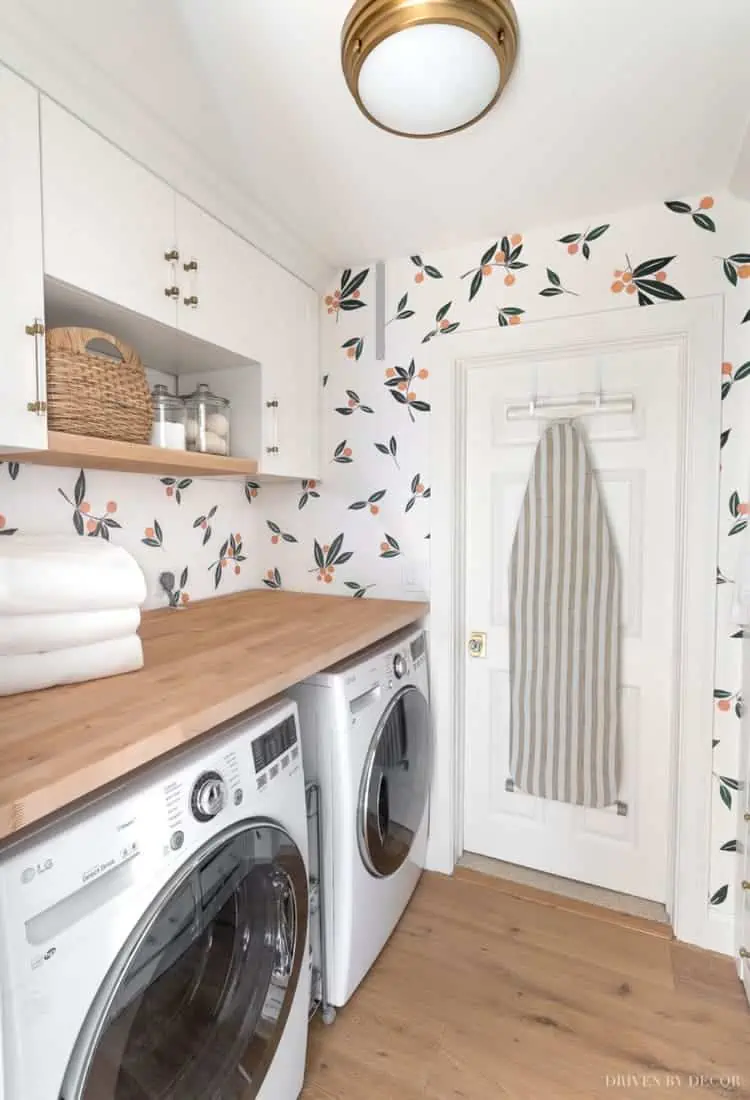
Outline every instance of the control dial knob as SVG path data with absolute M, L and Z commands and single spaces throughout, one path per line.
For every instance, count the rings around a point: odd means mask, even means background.
M 400 654 L 396 654 L 393 661 L 393 671 L 396 678 L 400 679 L 407 673 L 407 666 L 404 657 Z
M 227 802 L 227 786 L 219 773 L 214 771 L 207 771 L 198 778 L 194 785 L 191 798 L 191 807 L 194 817 L 201 822 L 206 822 L 217 816 Z

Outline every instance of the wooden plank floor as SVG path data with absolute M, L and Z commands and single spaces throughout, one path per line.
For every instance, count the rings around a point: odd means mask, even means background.
M 330 1029 L 316 1021 L 312 1029 L 304 1100 L 559 1100 L 607 1097 L 728 1097 L 750 1100 L 750 1015 L 731 959 L 687 947 L 658 934 L 597 917 L 595 907 L 559 907 L 528 892 L 518 897 L 498 880 L 465 870 L 452 879 L 426 874 L 404 918 L 369 976 Z

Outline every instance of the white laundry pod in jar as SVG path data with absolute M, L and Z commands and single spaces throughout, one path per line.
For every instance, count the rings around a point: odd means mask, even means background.
M 207 384 L 199 384 L 194 392 L 183 396 L 187 413 L 186 432 L 187 450 L 222 455 L 230 455 L 230 403 L 228 399 L 212 393 Z

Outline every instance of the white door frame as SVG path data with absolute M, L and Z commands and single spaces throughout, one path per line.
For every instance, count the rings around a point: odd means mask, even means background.
M 431 685 L 436 741 L 428 867 L 450 874 L 463 851 L 464 739 L 463 562 L 466 382 L 470 362 L 512 360 L 530 353 L 618 348 L 662 341 L 681 344 L 685 385 L 682 414 L 684 466 L 677 545 L 682 554 L 676 565 L 682 582 L 681 617 L 677 624 L 679 689 L 675 720 L 675 776 L 671 865 L 674 871 L 671 913 L 675 935 L 683 941 L 731 953 L 731 930 L 709 922 L 712 743 L 717 542 L 718 534 L 721 403 L 719 375 L 723 344 L 723 297 L 710 296 L 654 308 L 621 309 L 496 329 L 468 330 L 432 343 L 427 350 L 432 383 L 431 464 L 433 487 L 431 551 Z M 497 332 L 496 351 L 488 352 L 488 336 Z

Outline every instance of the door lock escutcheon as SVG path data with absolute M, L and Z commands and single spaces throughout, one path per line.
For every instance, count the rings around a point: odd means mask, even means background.
M 487 636 L 485 632 L 471 632 L 468 641 L 467 645 L 469 656 L 476 658 L 482 658 L 486 657 Z

